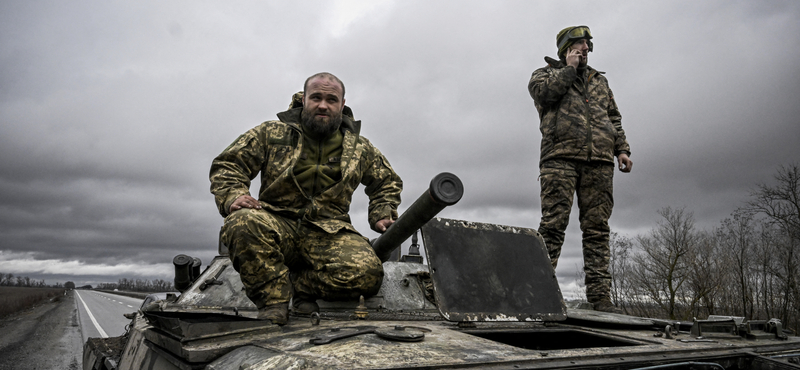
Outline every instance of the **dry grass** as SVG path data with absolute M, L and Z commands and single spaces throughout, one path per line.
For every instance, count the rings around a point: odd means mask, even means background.
M 14 287 L 0 286 L 0 317 L 4 317 L 14 313 L 18 312 L 42 302 L 52 299 L 58 299 L 64 295 L 65 288 L 44 288 Z

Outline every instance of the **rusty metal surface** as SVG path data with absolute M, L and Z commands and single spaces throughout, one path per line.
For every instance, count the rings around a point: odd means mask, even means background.
M 195 307 L 220 307 L 224 314 L 231 314 L 233 306 L 239 311 L 243 312 L 242 316 L 250 316 L 255 317 L 256 307 L 247 297 L 244 293 L 243 286 L 239 275 L 232 266 L 229 257 L 217 256 L 212 261 L 207 268 L 178 299 L 173 306 L 178 307 L 182 306 Z
M 428 266 L 415 263 L 391 262 L 386 262 L 384 265 L 384 281 L 377 296 L 382 299 L 382 308 L 393 311 L 398 311 L 437 312 L 436 306 L 425 297 L 424 289 L 421 285 L 419 276 L 424 276 L 429 274 Z M 370 307 L 369 298 L 366 306 Z
M 253 342 L 253 346 L 280 354 L 249 363 L 256 369 L 268 369 L 276 362 L 302 363 L 305 368 L 349 369 L 354 368 L 374 369 L 389 368 L 495 368 L 499 369 L 532 368 L 540 369 L 553 368 L 614 368 L 625 369 L 649 364 L 697 360 L 705 358 L 736 358 L 745 353 L 790 350 L 798 351 L 800 342 L 784 343 L 773 341 L 761 344 L 740 340 L 724 340 L 717 343 L 705 342 L 683 342 L 679 340 L 654 337 L 655 330 L 587 329 L 575 326 L 556 324 L 552 326 L 527 322 L 477 322 L 475 329 L 461 330 L 456 323 L 444 322 L 417 323 L 354 321 L 323 321 L 318 327 L 302 320 L 290 323 L 274 334 Z M 424 338 L 417 342 L 398 342 L 383 338 L 371 331 L 370 325 L 387 330 L 399 325 L 407 325 L 424 331 Z M 353 334 L 320 344 L 311 343 L 311 339 L 322 338 L 342 332 Z M 686 334 L 681 334 L 677 339 L 690 339 Z M 775 367 L 780 369 L 792 367 Z
M 653 320 L 621 314 L 610 313 L 583 309 L 569 309 L 567 312 L 567 323 L 582 325 L 597 326 L 597 324 L 608 326 L 624 326 L 628 328 L 640 328 L 644 329 L 658 327 L 662 328 L 666 325 L 660 325 Z
M 165 333 L 151 328 L 143 333 L 146 340 L 166 350 L 179 358 L 184 360 L 189 363 L 198 363 L 209 362 L 229 352 L 234 349 L 251 343 L 254 341 L 263 340 L 277 332 L 280 332 L 280 328 L 276 325 L 272 325 L 268 327 L 263 327 L 256 330 L 242 333 L 221 333 L 223 335 L 195 340 L 183 341 Z
M 218 336 L 225 334 L 240 333 L 252 331 L 272 326 L 272 322 L 241 317 L 235 317 L 227 315 L 215 314 L 199 314 L 180 312 L 144 312 L 144 314 L 151 325 L 178 338 L 182 341 L 187 341 Z
M 566 319 L 566 310 L 559 287 L 542 239 L 536 230 L 523 228 L 439 218 L 434 218 L 421 229 L 433 281 L 437 304 L 442 315 L 450 321 L 559 321 Z

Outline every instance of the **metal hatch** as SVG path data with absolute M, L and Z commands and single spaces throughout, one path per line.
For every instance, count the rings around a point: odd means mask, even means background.
M 430 268 L 436 301 L 441 314 L 449 321 L 562 321 L 566 319 L 566 309 L 561 292 L 542 239 L 538 232 L 533 229 L 438 218 L 434 218 L 422 227 L 424 246 Z

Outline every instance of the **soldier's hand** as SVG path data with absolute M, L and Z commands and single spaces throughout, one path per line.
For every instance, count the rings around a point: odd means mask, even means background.
M 261 209 L 261 207 L 257 200 L 248 194 L 239 197 L 234 201 L 230 207 L 229 212 L 230 213 L 243 208 Z
M 621 172 L 627 173 L 631 172 L 632 167 L 633 163 L 632 161 L 626 153 L 622 153 L 617 156 L 619 157 L 618 158 L 619 168 Z
M 581 51 L 579 50 L 571 48 L 567 50 L 566 57 L 565 57 L 567 65 L 572 66 L 577 69 L 583 56 Z
M 390 219 L 384 219 L 377 221 L 375 225 L 375 229 L 382 233 L 386 231 L 395 221 Z

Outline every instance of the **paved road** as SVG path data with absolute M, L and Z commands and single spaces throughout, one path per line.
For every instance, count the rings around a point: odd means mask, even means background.
M 75 302 L 80 319 L 82 336 L 84 342 L 90 337 L 114 337 L 119 336 L 125 333 L 125 327 L 132 321 L 123 316 L 123 314 L 135 312 L 140 306 L 143 300 L 134 298 L 96 291 L 79 290 L 75 290 Z

